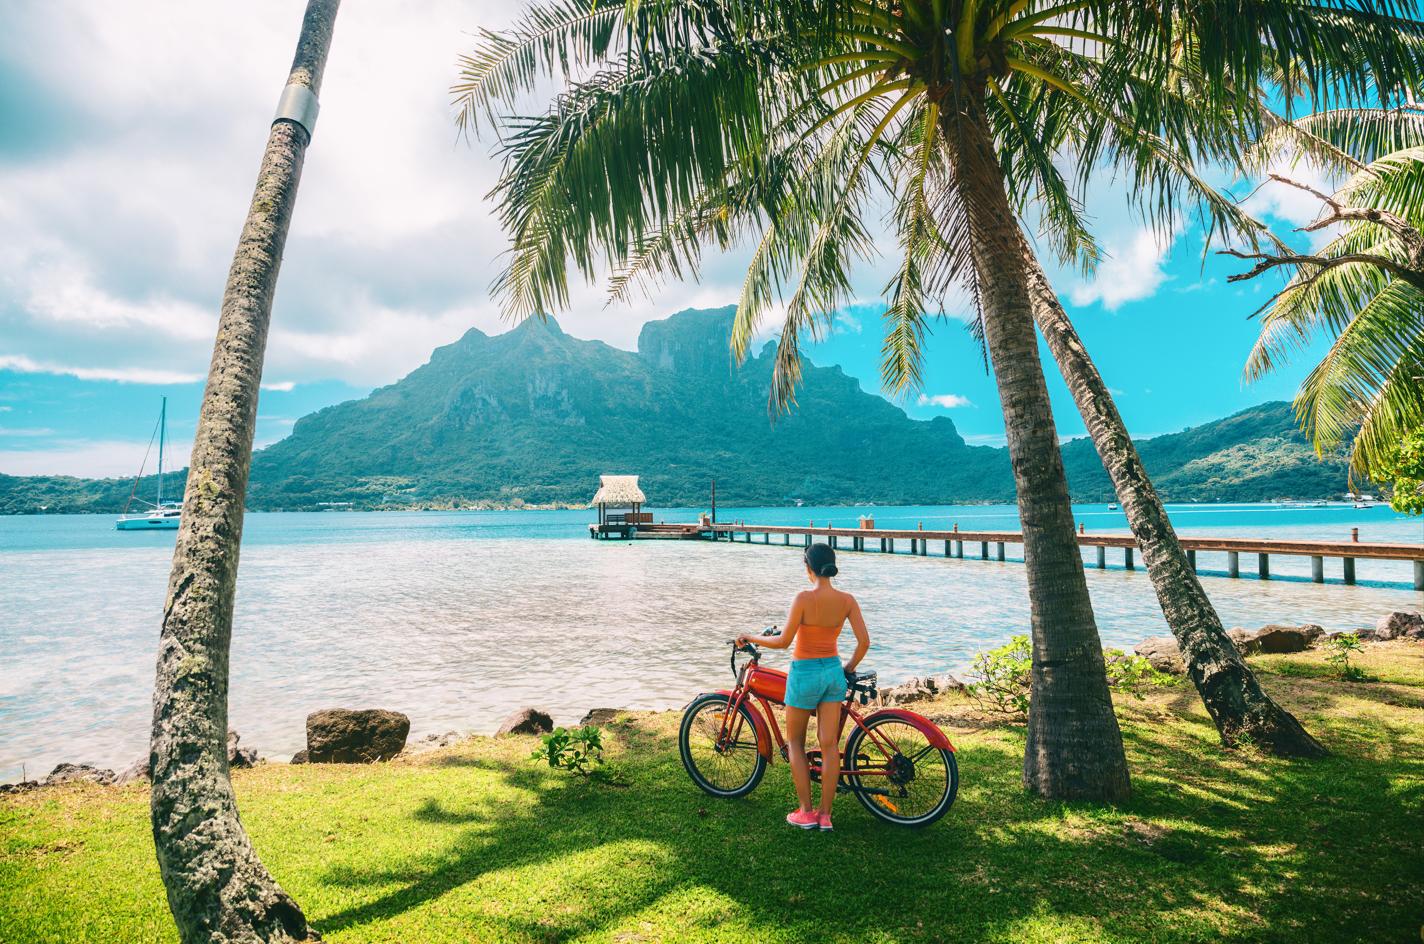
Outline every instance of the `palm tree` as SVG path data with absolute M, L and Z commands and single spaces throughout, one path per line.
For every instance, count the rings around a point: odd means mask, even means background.
M 318 939 L 297 903 L 274 880 L 258 856 L 240 820 L 230 778 L 227 753 L 229 661 L 234 597 L 261 375 L 273 297 L 339 0 L 309 0 L 297 49 L 282 100 L 286 106 L 272 125 L 256 188 L 229 275 L 193 449 L 161 630 L 151 738 L 151 820 L 161 874 L 181 940 L 187 943 L 241 941 L 285 942 Z
M 590 0 L 559 0 L 532 7 L 514 31 L 486 35 L 458 87 L 462 128 L 487 118 L 503 135 L 506 170 L 496 191 L 513 246 L 497 287 L 513 317 L 538 315 L 567 302 L 567 261 L 589 278 L 603 262 L 613 266 L 615 298 L 640 281 L 695 271 L 703 246 L 753 238 L 757 245 L 739 303 L 732 345 L 741 356 L 781 285 L 789 286 L 771 398 L 775 410 L 794 400 L 802 333 L 816 334 L 850 293 L 849 268 L 874 250 L 865 218 L 875 194 L 888 194 L 902 260 L 891 283 L 883 373 L 892 390 L 917 387 L 927 309 L 957 283 L 979 308 L 975 323 L 998 381 L 1023 522 L 1035 659 L 1024 782 L 1047 796 L 1124 797 L 1129 787 L 1078 550 L 1033 330 L 1033 304 L 1014 198 L 1032 199 L 1059 255 L 1091 265 L 1098 252 L 1054 155 L 1071 148 L 1085 174 L 1105 159 L 1126 171 L 1155 219 L 1166 224 L 1185 194 L 1200 201 L 1213 226 L 1255 237 L 1250 220 L 1191 173 L 1192 154 L 1229 155 L 1263 68 L 1254 52 L 1266 30 L 1289 54 L 1306 41 L 1325 47 L 1351 35 L 1361 62 L 1373 64 L 1393 51 L 1390 29 L 1350 10 L 1328 18 L 1315 7 L 1260 3 L 1224 19 L 1208 4 L 1179 4 L 1169 9 L 1107 2 L 1046 4 L 967 0 L 649 3 L 602 8 Z M 566 89 L 546 115 L 520 118 L 500 110 L 547 74 L 563 78 Z M 1324 68 L 1361 70 L 1328 53 L 1301 59 L 1300 83 L 1319 86 Z M 1206 78 L 1196 100 L 1180 94 L 1182 49 Z
M 1330 338 L 1329 349 L 1303 382 L 1294 402 L 1297 417 L 1320 455 L 1350 448 L 1352 479 L 1386 475 L 1396 461 L 1401 441 L 1424 425 L 1424 219 L 1424 110 L 1412 102 L 1396 108 L 1339 108 L 1272 123 L 1253 153 L 1258 169 L 1289 151 L 1344 181 L 1333 194 L 1322 193 L 1277 174 L 1270 175 L 1277 183 L 1305 190 L 1322 200 L 1321 215 L 1300 231 L 1313 232 L 1341 223 L 1340 232 L 1316 253 L 1231 253 L 1257 262 L 1255 268 L 1231 279 L 1246 280 L 1277 268 L 1293 273 L 1286 285 L 1261 308 L 1261 332 L 1247 362 L 1245 378 L 1251 382 L 1284 365 L 1319 335 Z

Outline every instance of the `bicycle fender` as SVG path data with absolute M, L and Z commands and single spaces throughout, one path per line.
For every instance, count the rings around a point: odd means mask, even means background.
M 938 749 L 946 749 L 954 753 L 955 749 L 942 730 L 926 718 L 912 711 L 891 708 L 878 710 L 866 718 L 867 722 L 876 717 L 891 716 L 910 724 L 922 732 L 932 746 Z
M 758 753 L 770 763 L 772 760 L 772 741 L 766 721 L 754 702 L 749 698 L 745 698 L 742 703 L 750 713 L 753 723 L 757 744 Z M 715 694 L 724 695 L 730 700 L 734 697 L 734 692 L 727 690 L 719 690 Z

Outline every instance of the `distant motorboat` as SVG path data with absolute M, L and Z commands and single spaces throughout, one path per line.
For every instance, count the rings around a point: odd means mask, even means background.
M 163 477 L 163 448 L 166 435 L 166 396 L 162 401 L 157 433 L 158 443 L 158 463 L 156 500 L 149 511 L 130 514 L 129 509 L 136 499 L 142 504 L 149 504 L 144 500 L 135 498 L 137 486 L 143 474 L 142 464 L 135 481 L 133 491 L 123 514 L 116 519 L 116 530 L 176 530 L 180 525 L 181 503 L 164 502 L 162 493 Z
M 1111 503 L 1108 505 L 1108 509 L 1114 511 L 1119 510 L 1119 505 L 1116 503 Z

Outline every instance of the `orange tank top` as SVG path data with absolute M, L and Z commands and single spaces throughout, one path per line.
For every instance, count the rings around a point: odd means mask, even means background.
M 832 627 L 813 626 L 803 623 L 799 626 L 794 645 L 793 659 L 801 660 L 838 657 L 837 639 L 843 629 L 844 621 L 839 625 Z

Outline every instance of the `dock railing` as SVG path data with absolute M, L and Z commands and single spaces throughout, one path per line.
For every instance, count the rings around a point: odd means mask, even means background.
M 824 538 L 833 548 L 864 551 L 877 540 L 883 553 L 896 553 L 895 541 L 910 541 L 909 554 L 928 557 L 930 545 L 943 542 L 943 557 L 965 558 L 964 546 L 978 544 L 980 559 L 1005 561 L 1005 545 L 1024 543 L 1021 532 L 989 531 L 937 531 L 898 529 L 828 528 L 718 523 L 702 530 L 714 540 L 736 541 L 739 535 L 745 543 L 752 543 L 753 535 L 762 535 L 762 544 L 770 544 L 772 535 L 779 535 L 783 545 L 807 546 L 816 538 Z M 1194 570 L 1198 551 L 1226 553 L 1229 577 L 1240 577 L 1240 555 L 1256 554 L 1259 577 L 1269 580 L 1271 555 L 1310 557 L 1313 582 L 1324 583 L 1324 558 L 1341 558 L 1343 582 L 1354 584 L 1356 559 L 1413 561 L 1414 590 L 1424 591 L 1424 544 L 1413 544 L 1349 541 L 1332 542 L 1178 536 Z M 1124 569 L 1135 570 L 1134 554 L 1140 545 L 1132 535 L 1088 534 L 1081 530 L 1075 534 L 1080 547 L 1097 547 L 1097 568 L 1107 568 L 1107 548 L 1122 549 Z M 989 545 L 995 546 L 992 559 Z

